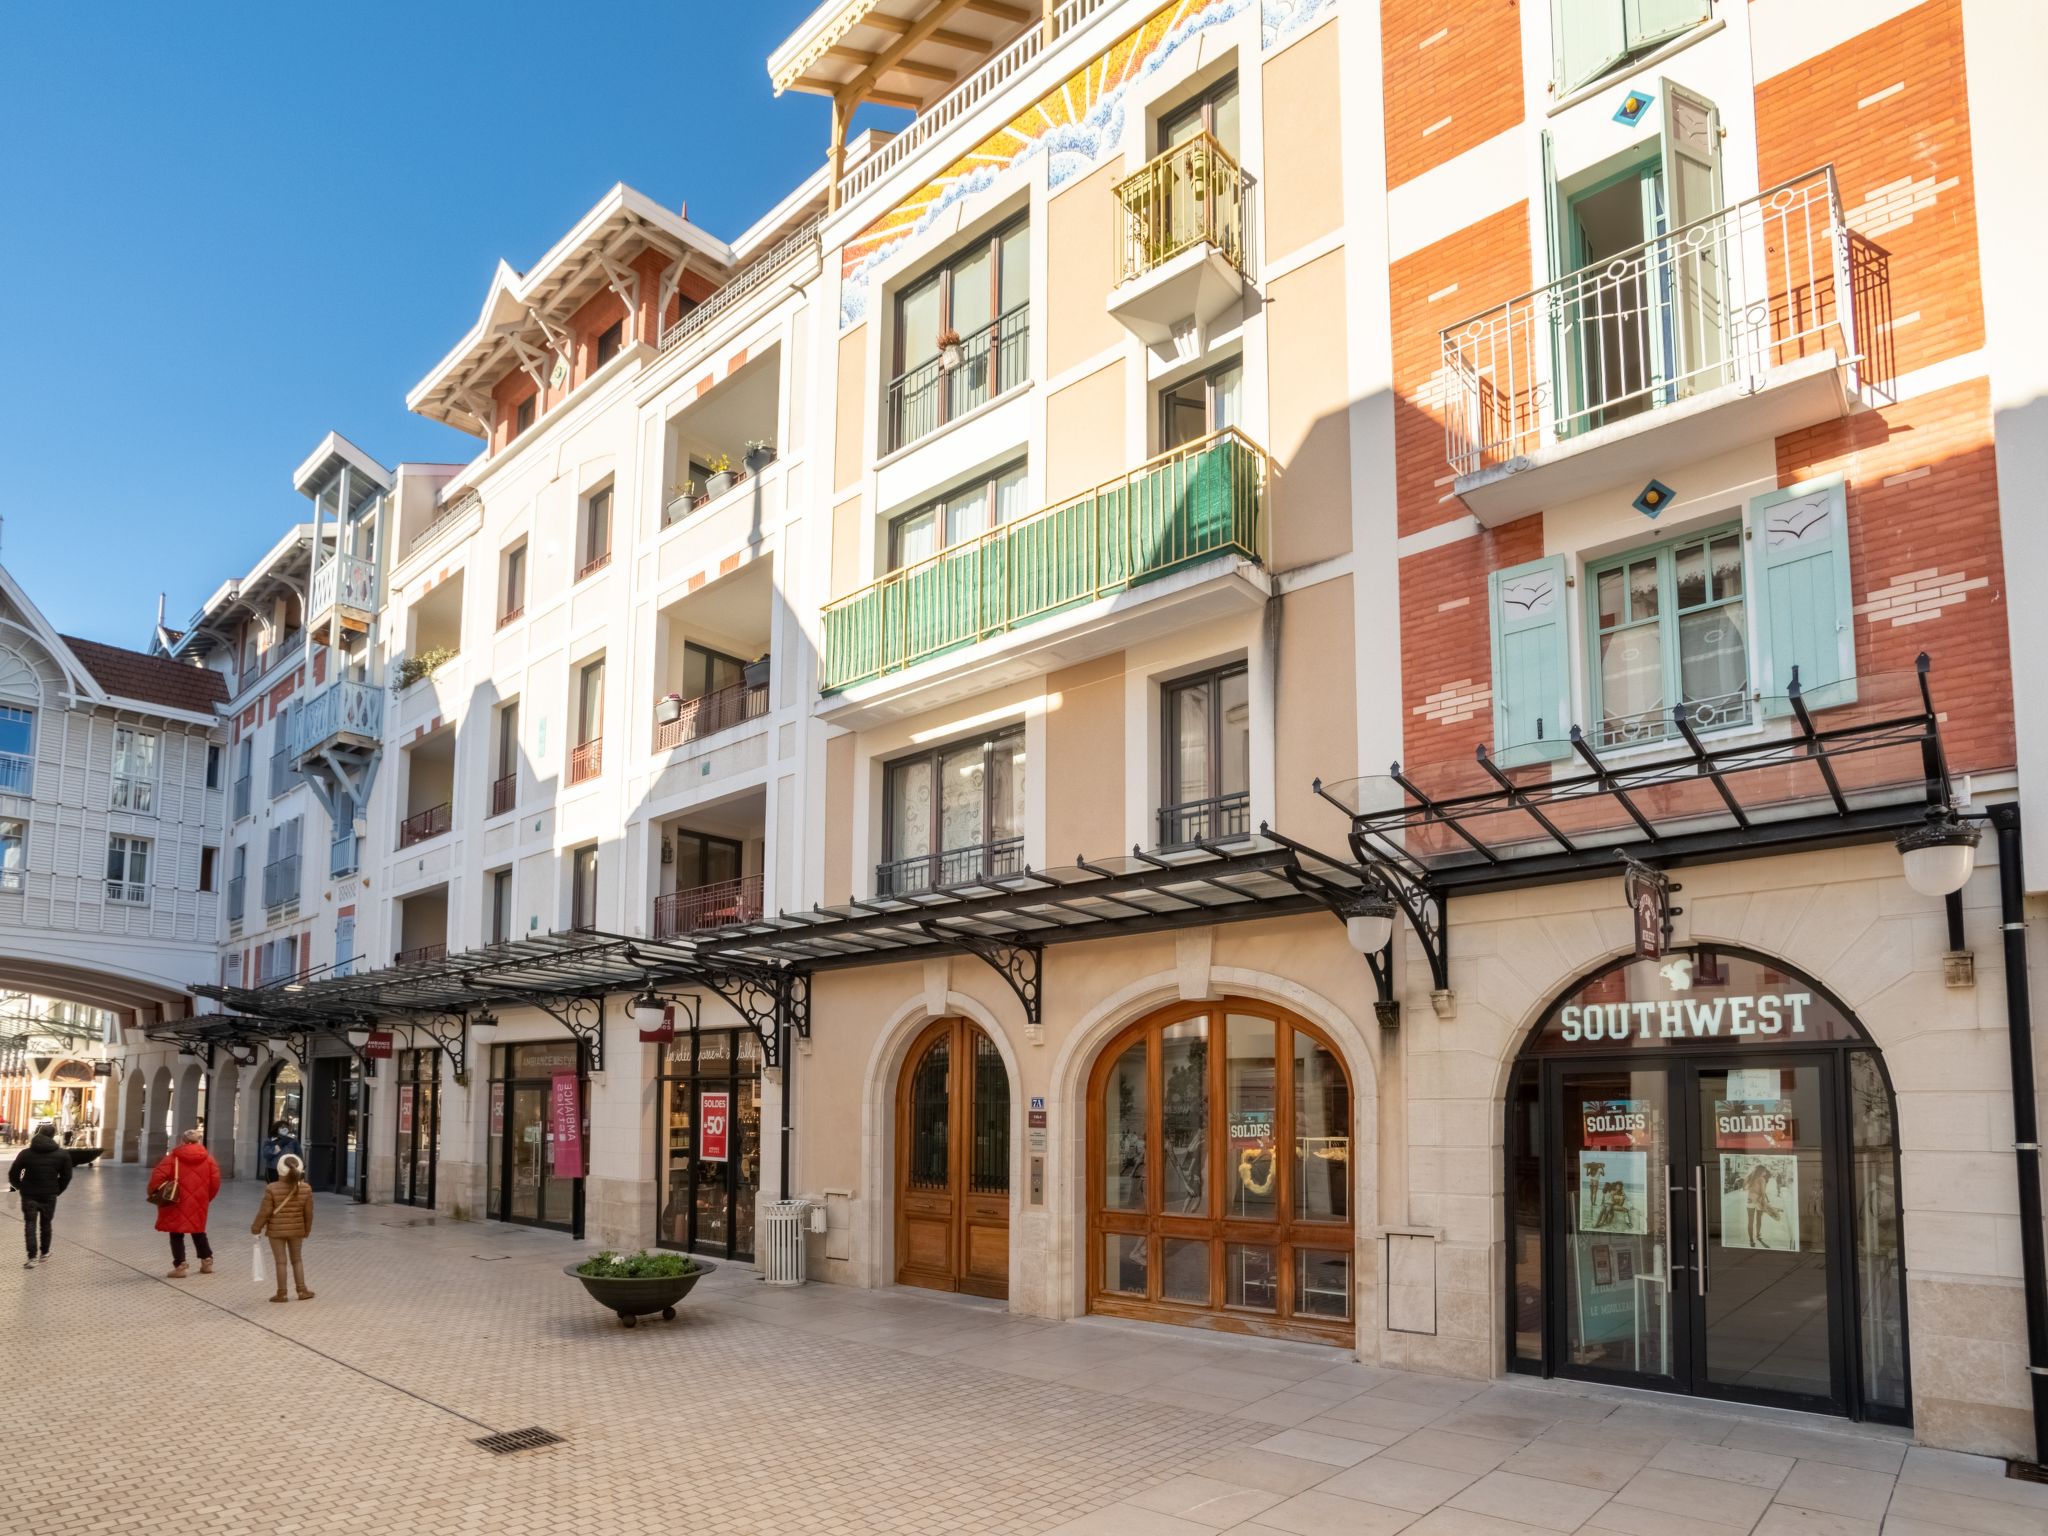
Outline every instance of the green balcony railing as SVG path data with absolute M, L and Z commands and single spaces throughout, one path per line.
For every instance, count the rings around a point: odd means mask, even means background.
M 1200 561 L 1227 555 L 1263 560 L 1269 462 L 1265 452 L 1233 427 L 1180 447 L 1078 496 L 959 543 L 826 606 L 822 616 L 821 691 L 832 692 L 904 669 L 930 657 L 991 638 L 1072 607 L 1129 589 Z

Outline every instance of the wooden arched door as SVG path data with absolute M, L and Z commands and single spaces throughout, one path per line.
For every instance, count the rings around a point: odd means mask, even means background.
M 988 1035 L 967 1019 L 949 1018 L 934 1021 L 916 1040 L 905 1062 L 896 1095 L 896 1283 L 996 1298 L 1007 1297 L 1010 1184 L 1010 1092 L 1006 1066 Z

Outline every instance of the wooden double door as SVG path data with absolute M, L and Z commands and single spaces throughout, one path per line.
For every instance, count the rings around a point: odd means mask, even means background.
M 1011 1102 L 1007 1068 L 990 1038 L 968 1019 L 948 1018 L 933 1021 L 914 1042 L 898 1083 L 896 1105 L 896 1282 L 999 1299 L 1007 1296 L 1011 1175 Z

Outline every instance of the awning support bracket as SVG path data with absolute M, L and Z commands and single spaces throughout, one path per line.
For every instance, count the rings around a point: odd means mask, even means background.
M 550 1016 L 587 1050 L 590 1073 L 601 1073 L 605 1069 L 604 1046 L 604 999 L 602 995 L 564 994 L 555 996 L 536 996 L 523 999 Z
M 922 930 L 936 939 L 955 944 L 986 963 L 1016 994 L 1024 1008 L 1027 1024 L 1036 1027 L 1042 1025 L 1042 946 L 998 939 L 952 929 L 930 919 L 919 924 Z

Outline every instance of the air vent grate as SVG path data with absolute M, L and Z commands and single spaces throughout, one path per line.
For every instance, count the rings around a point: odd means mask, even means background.
M 537 1426 L 498 1433 L 475 1439 L 473 1443 L 497 1456 L 564 1443 L 563 1437 Z
M 2048 1484 L 2048 1467 L 2032 1462 L 2009 1460 L 2006 1465 L 2007 1478 L 2039 1483 Z

